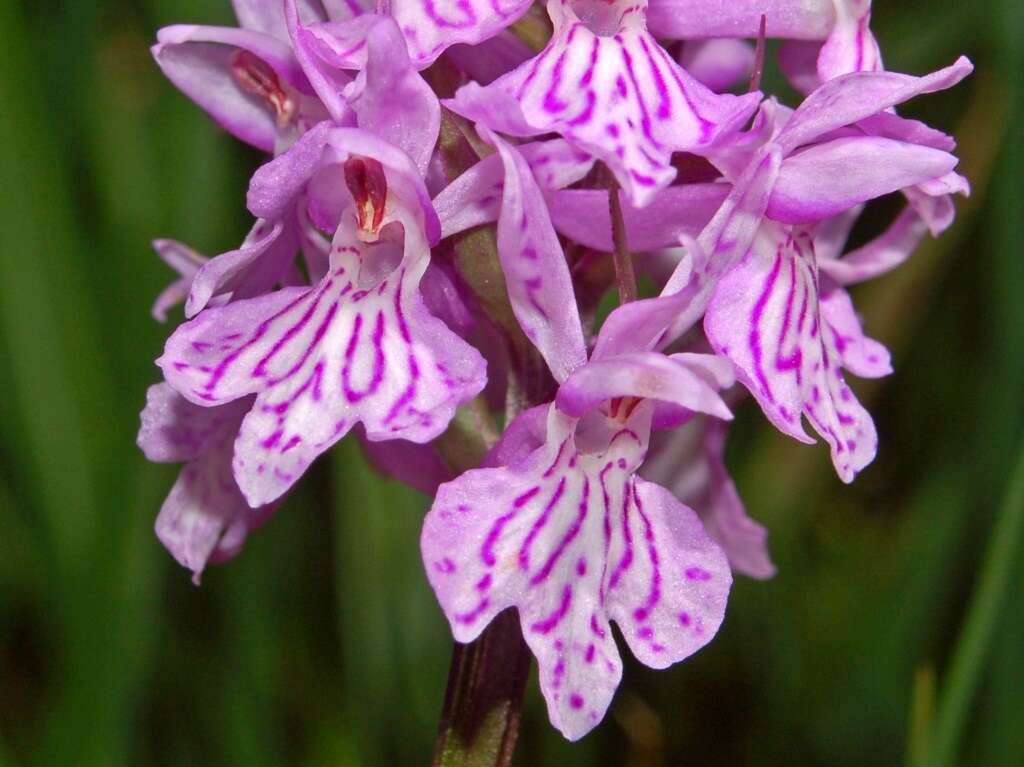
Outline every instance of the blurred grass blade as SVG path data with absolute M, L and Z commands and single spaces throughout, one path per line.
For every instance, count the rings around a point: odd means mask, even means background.
M 908 764 L 913 765 L 919 764 L 927 754 L 934 722 L 936 691 L 936 679 L 934 666 L 926 665 L 918 668 L 915 672 L 910 717 L 910 730 L 908 742 Z
M 959 746 L 1002 607 L 1005 602 L 1015 558 L 1020 553 L 1022 532 L 1024 528 L 1024 446 L 1022 446 L 1011 478 L 1011 482 L 990 540 L 977 588 L 971 602 L 963 630 L 957 643 L 947 680 L 941 695 L 934 741 L 927 764 L 931 767 L 944 767 L 955 764 Z

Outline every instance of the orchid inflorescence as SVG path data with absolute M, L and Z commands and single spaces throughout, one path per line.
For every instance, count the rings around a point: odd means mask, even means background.
M 734 571 L 759 579 L 774 574 L 763 527 L 748 517 L 723 461 L 730 407 L 748 392 L 779 431 L 808 443 L 804 420 L 828 443 L 837 475 L 847 483 L 876 456 L 877 430 L 842 374 L 874 378 L 891 372 L 887 349 L 864 334 L 846 287 L 880 275 L 903 262 L 928 232 L 937 236 L 954 220 L 953 195 L 967 193 L 949 135 L 897 114 L 896 107 L 915 96 L 949 88 L 972 71 L 966 58 L 922 78 L 886 71 L 869 25 L 871 0 L 548 0 L 545 14 L 525 0 L 234 0 L 239 28 L 177 26 L 161 29 L 153 54 L 166 76 L 231 134 L 273 157 L 253 174 L 246 203 L 256 221 L 240 248 L 208 259 L 175 241 L 157 241 L 156 250 L 180 275 L 153 307 L 160 321 L 181 301 L 187 320 L 172 333 L 158 362 L 165 380 L 149 389 L 138 442 L 150 460 L 185 464 L 156 521 L 157 534 L 177 560 L 195 574 L 238 553 L 250 531 L 268 518 L 315 459 L 352 431 L 381 470 L 435 497 L 420 539 L 426 573 L 459 643 L 474 640 L 500 611 L 516 607 L 553 725 L 575 740 L 603 718 L 623 671 L 611 620 L 638 661 L 662 669 L 704 647 L 721 625 Z M 882 234 L 850 251 L 845 242 L 867 201 L 896 192 L 906 201 Z M 780 38 L 779 67 L 804 100 L 793 109 L 758 91 L 765 37 Z M 617 291 L 622 301 L 608 314 L 604 299 Z

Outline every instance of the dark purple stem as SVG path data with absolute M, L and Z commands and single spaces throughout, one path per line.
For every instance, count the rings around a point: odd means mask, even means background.
M 453 650 L 446 695 L 432 763 L 433 767 L 509 767 L 519 730 L 521 706 L 532 657 L 522 637 L 517 613 L 510 609 L 497 616 L 476 641 L 465 645 L 456 643 Z

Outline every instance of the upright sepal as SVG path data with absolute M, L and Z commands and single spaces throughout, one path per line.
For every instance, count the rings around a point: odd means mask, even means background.
M 425 176 L 440 129 L 440 104 L 431 89 L 411 64 L 403 37 L 393 20 L 382 16 L 368 31 L 366 38 L 366 64 L 353 83 L 346 87 L 343 93 L 355 114 L 359 127 L 403 150 L 414 160 L 421 176 Z
M 526 161 L 518 151 L 493 134 L 487 134 L 497 147 L 505 169 L 502 202 L 497 231 L 498 252 L 513 310 L 524 332 L 537 347 L 557 380 L 561 381 L 587 361 L 579 313 L 565 256 L 551 223 L 545 199 Z

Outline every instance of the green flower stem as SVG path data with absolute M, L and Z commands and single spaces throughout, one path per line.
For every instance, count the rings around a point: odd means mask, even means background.
M 979 683 L 1007 593 L 1016 557 L 1020 554 L 1022 534 L 1024 530 L 1024 447 L 1023 445 L 989 543 L 977 588 L 972 598 L 967 617 L 953 656 L 947 680 L 941 695 L 933 740 L 929 758 L 923 763 L 930 767 L 944 767 L 955 764 L 964 729 L 970 713 L 971 704 Z
M 517 612 L 509 610 L 496 617 L 478 639 L 467 645 L 455 644 L 449 675 L 448 685 L 432 764 L 436 767 L 506 767 L 510 764 L 519 729 L 521 705 L 531 662 L 529 650 L 522 638 Z

